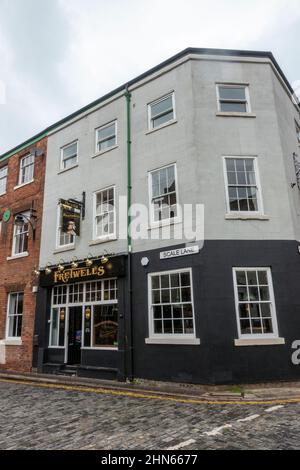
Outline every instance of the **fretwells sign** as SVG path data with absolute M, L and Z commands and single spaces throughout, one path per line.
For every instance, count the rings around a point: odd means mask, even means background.
M 97 267 L 75 268 L 66 269 L 63 271 L 58 270 L 54 271 L 54 284 L 61 283 L 67 283 L 71 281 L 75 282 L 76 280 L 88 277 L 102 277 L 105 273 L 105 268 L 102 266 L 95 266 Z
M 74 268 L 70 265 L 66 265 L 62 271 L 58 266 L 53 268 L 48 275 L 45 271 L 41 271 L 40 276 L 40 287 L 48 287 L 60 284 L 67 284 L 95 280 L 102 278 L 119 277 L 125 275 L 125 261 L 124 256 L 114 256 L 106 264 L 102 264 L 100 260 L 93 260 L 93 264 L 87 267 L 84 261 L 80 262 L 78 267 Z
M 160 259 L 166 259 L 176 257 L 184 256 L 199 253 L 200 250 L 198 245 L 195 245 L 191 246 L 187 246 L 183 248 L 176 249 L 160 252 Z
M 61 208 L 61 231 L 70 235 L 75 235 L 80 236 L 80 229 L 81 207 L 81 203 L 72 200 L 72 201 L 68 200 L 60 199 L 59 203 Z

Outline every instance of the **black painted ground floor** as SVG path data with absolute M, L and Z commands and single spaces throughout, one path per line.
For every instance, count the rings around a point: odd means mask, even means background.
M 300 340 L 300 255 L 296 241 L 220 241 L 206 241 L 198 253 L 196 242 L 194 249 L 176 251 L 174 247 L 113 257 L 104 265 L 96 258 L 88 268 L 82 260 L 77 269 L 65 265 L 63 272 L 54 267 L 50 274 L 42 273 L 37 299 L 34 364 L 40 372 L 63 373 L 76 371 L 77 375 L 122 380 L 135 378 L 212 384 L 266 381 L 271 380 L 295 380 L 300 378 L 300 366 L 295 359 L 295 342 Z

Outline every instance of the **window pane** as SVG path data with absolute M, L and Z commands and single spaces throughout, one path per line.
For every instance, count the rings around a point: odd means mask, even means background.
M 94 319 L 93 328 L 93 346 L 118 346 L 118 309 L 116 305 L 94 305 L 93 321 Z
M 219 93 L 220 99 L 229 100 L 245 100 L 246 98 L 245 91 L 245 87 L 229 87 L 219 86 Z
M 169 96 L 162 100 L 157 103 L 149 105 L 151 106 L 151 117 L 153 118 L 158 115 L 162 113 L 165 113 L 173 108 L 172 101 L 172 96 Z
M 64 148 L 63 151 L 63 159 L 66 159 L 72 156 L 76 156 L 77 154 L 77 142 L 76 142 Z
M 222 112 L 247 112 L 247 110 L 246 103 L 242 103 L 226 102 L 221 102 L 220 104 L 220 108 Z

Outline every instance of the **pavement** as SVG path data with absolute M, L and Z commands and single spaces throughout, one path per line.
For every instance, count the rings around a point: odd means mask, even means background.
M 6 373 L 0 373 L 0 450 L 71 450 L 178 450 L 182 451 L 212 449 L 300 449 L 300 383 L 253 385 L 248 387 L 209 387 L 141 381 L 137 383 L 120 383 L 58 376 Z

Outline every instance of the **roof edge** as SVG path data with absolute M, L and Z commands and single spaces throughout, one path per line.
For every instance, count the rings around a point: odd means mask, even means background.
M 231 49 L 201 48 L 188 47 L 155 66 L 151 68 L 129 81 L 111 91 L 58 121 L 41 131 L 37 134 L 11 149 L 0 155 L 0 162 L 9 157 L 40 139 L 44 138 L 49 132 L 62 125 L 70 120 L 94 107 L 118 93 L 143 79 L 189 54 L 227 56 L 262 58 L 267 58 L 271 60 L 292 95 L 294 95 L 294 91 L 288 80 L 282 70 L 271 51 L 239 50 Z

